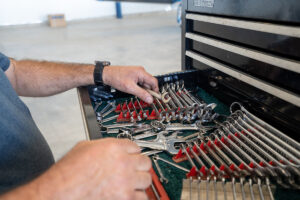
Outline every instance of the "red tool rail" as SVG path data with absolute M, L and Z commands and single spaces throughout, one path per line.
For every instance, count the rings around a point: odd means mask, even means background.
M 157 199 L 155 193 L 152 189 L 150 186 L 147 190 L 146 188 L 146 193 L 149 199 L 150 200 L 169 200 L 168 194 L 167 194 L 160 181 L 153 168 L 152 169 L 151 167 L 150 172 L 152 176 L 152 182 L 159 196 L 159 199 Z

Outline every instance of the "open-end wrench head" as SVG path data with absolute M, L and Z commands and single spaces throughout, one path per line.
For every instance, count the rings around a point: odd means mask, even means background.
M 170 87 L 173 91 L 174 90 L 176 89 L 176 85 L 174 83 L 170 83 Z
M 178 153 L 178 149 L 175 148 L 175 144 L 177 143 L 181 143 L 185 141 L 183 139 L 179 139 L 171 138 L 169 139 L 167 139 L 165 145 L 166 143 L 166 151 L 173 155 L 176 155 Z
M 184 80 L 181 80 L 179 81 L 180 87 L 181 88 L 183 89 L 185 87 L 184 82 Z
M 176 88 L 176 90 L 181 90 L 180 84 L 179 81 L 177 81 L 175 82 Z
M 170 85 L 167 83 L 165 83 L 164 86 L 163 86 L 166 91 L 170 88 Z

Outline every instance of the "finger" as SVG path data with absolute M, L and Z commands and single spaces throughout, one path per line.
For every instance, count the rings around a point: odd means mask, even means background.
M 141 150 L 139 146 L 135 143 L 131 141 L 128 139 L 118 139 L 118 144 L 124 148 L 125 148 L 126 152 L 130 154 L 137 154 L 141 152 Z
M 131 84 L 129 88 L 129 91 L 128 92 L 136 96 L 137 96 L 144 101 L 149 104 L 153 103 L 153 98 L 151 94 L 150 94 L 144 89 L 140 87 L 136 84 Z
M 139 77 L 139 83 L 143 85 L 148 85 L 152 88 L 149 88 L 157 92 L 159 91 L 158 84 L 158 80 L 150 74 L 149 73 L 144 71 Z
M 151 86 L 145 83 L 145 84 L 142 85 L 143 87 L 147 89 L 151 89 Z
M 132 156 L 131 157 L 131 161 L 135 167 L 136 170 L 139 171 L 149 171 L 152 165 L 150 158 L 147 156 L 139 154 L 137 154 Z
M 148 172 L 137 172 L 134 177 L 133 176 L 131 180 L 133 181 L 132 184 L 133 182 L 133 187 L 136 189 L 146 189 L 151 185 L 152 181 L 152 177 L 150 173 Z
M 145 191 L 135 191 L 134 194 L 134 200 L 148 200 L 148 199 L 147 195 Z

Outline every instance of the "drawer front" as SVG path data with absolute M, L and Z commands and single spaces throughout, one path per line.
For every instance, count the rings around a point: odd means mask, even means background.
M 241 0 L 188 0 L 188 10 L 192 12 L 221 15 L 235 17 L 245 18 L 249 18 L 261 20 L 268 20 L 280 22 L 287 22 L 300 23 L 300 0 L 247 0 L 249 1 Z

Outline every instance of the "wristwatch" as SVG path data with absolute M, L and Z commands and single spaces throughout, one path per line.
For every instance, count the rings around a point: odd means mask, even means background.
M 95 67 L 93 75 L 94 75 L 94 81 L 95 85 L 101 85 L 105 84 L 103 82 L 103 71 L 104 67 L 106 67 L 110 65 L 110 62 L 108 61 L 95 61 Z

